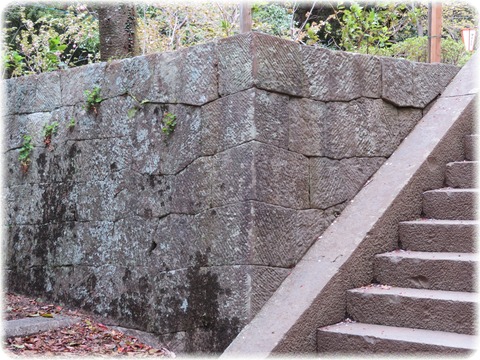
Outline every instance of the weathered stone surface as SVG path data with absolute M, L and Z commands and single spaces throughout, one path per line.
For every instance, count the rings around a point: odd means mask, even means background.
M 251 140 L 257 140 L 261 142 L 268 143 L 284 148 L 288 147 L 288 114 L 287 109 L 288 97 L 255 89 L 250 89 L 221 98 L 202 107 L 202 154 L 211 155 L 216 153 Z
M 7 79 L 2 82 L 3 87 L 4 101 L 3 115 L 9 115 L 14 114 L 17 110 L 17 104 L 16 87 L 17 79 Z M 6 121 L 5 124 L 9 124 Z
M 133 158 L 134 158 L 133 167 L 136 171 L 149 174 L 175 174 L 182 170 L 195 159 L 200 156 L 201 150 L 201 145 L 200 141 L 201 133 L 201 122 L 200 109 L 195 107 L 180 105 L 165 105 L 147 104 L 143 113 L 143 121 L 137 122 L 133 131 L 133 139 L 132 141 L 134 149 Z M 176 116 L 176 125 L 172 134 L 167 134 L 162 131 L 163 123 L 163 119 L 166 112 Z
M 50 73 L 45 73 L 37 75 L 31 75 L 17 78 L 14 85 L 10 83 L 7 87 L 7 89 L 14 90 L 14 95 L 15 99 L 13 103 L 9 101 L 9 105 L 15 105 L 15 113 L 29 113 L 47 111 L 51 111 L 60 106 L 61 106 L 60 76 L 59 72 L 54 72 Z
M 329 120 L 326 125 L 327 149 L 325 153 L 327 157 L 339 159 L 340 158 L 358 156 L 383 156 L 388 157 L 405 137 L 422 116 L 421 110 L 411 109 L 398 109 L 380 99 L 371 99 L 363 98 L 346 103 L 340 103 L 336 102 L 328 103 Z
M 413 63 L 413 77 L 415 80 L 413 83 L 414 101 L 411 106 L 419 108 L 423 108 L 435 99 L 439 95 L 442 93 L 445 88 L 459 71 L 458 67 L 453 65 L 441 64 Z
M 216 47 L 216 42 L 203 44 L 188 48 L 183 50 L 185 53 L 182 65 L 181 82 L 181 87 L 179 88 L 178 99 L 181 104 L 202 105 L 219 97 L 218 92 L 217 64 Z
M 93 64 L 60 71 L 61 83 L 61 93 L 62 105 L 65 106 L 79 104 L 85 104 L 86 100 L 85 91 L 92 91 L 96 85 L 102 87 L 101 95 L 104 96 L 106 89 L 102 84 L 105 72 L 106 63 L 97 63 Z
M 165 103 L 177 103 L 179 98 L 179 93 L 182 82 L 181 81 L 181 69 L 185 53 L 184 51 L 177 51 L 175 52 L 164 52 L 157 54 L 152 54 L 155 64 L 152 82 L 152 87 L 147 97 L 150 100 L 154 102 Z
M 338 160 L 334 160 L 320 157 L 320 158 L 310 158 L 310 201 L 311 207 L 316 208 L 325 209 L 335 205 L 347 202 L 353 198 L 369 178 L 375 173 L 385 160 L 385 158 L 378 157 L 370 158 L 354 158 Z
M 218 206 L 244 200 L 256 200 L 293 208 L 308 208 L 308 160 L 301 155 L 273 146 L 255 142 L 249 142 L 214 156 L 212 187 L 212 206 Z
M 355 54 L 303 46 L 301 49 L 306 76 L 308 80 L 309 94 L 314 100 L 331 101 L 349 101 L 362 96 L 366 97 L 379 98 L 381 95 L 381 67 L 380 60 L 376 57 L 365 55 Z
M 413 69 L 414 71 L 413 63 L 406 60 L 393 58 L 381 57 L 382 67 L 382 98 L 397 106 L 401 107 L 412 106 L 412 104 L 416 103 L 415 97 L 414 84 Z
M 43 197 L 45 190 L 41 185 L 35 184 L 21 184 L 19 185 L 13 185 L 5 189 L 4 194 L 7 203 L 6 212 L 6 220 L 7 224 L 21 225 L 34 224 L 38 224 L 42 222 L 43 218 Z
M 291 95 L 302 96 L 306 95 L 306 78 L 303 70 L 300 46 L 296 43 L 259 33 L 247 33 L 218 41 L 219 75 L 219 94 L 222 96 L 230 94 L 255 86 L 259 88 Z
M 330 119 L 326 103 L 303 98 L 292 98 L 289 103 L 288 115 L 290 120 L 289 129 L 289 141 L 288 149 L 302 154 L 308 156 L 324 156 L 326 149 L 326 131 L 327 123 Z
M 211 203 L 212 183 L 212 157 L 204 157 L 196 160 L 175 176 L 174 185 L 175 190 L 172 193 L 172 212 L 176 213 L 195 214 L 210 207 Z
M 106 65 L 101 85 L 101 92 L 102 96 L 108 98 L 126 94 L 130 94 L 140 102 L 144 100 L 151 100 L 147 98 L 152 92 L 151 88 L 153 84 L 154 68 L 159 56 L 153 55 L 135 57 L 114 61 Z
M 197 226 L 202 242 L 206 246 L 208 258 L 208 264 L 213 266 L 237 264 L 251 264 L 269 266 L 289 267 L 293 266 L 303 253 L 333 220 L 334 216 L 326 214 L 319 210 L 305 210 L 299 211 L 253 201 L 248 201 L 212 209 L 196 216 Z
M 217 44 L 218 64 L 218 84 L 220 96 L 224 96 L 238 92 L 252 87 L 254 83 L 253 62 L 252 55 L 252 42 L 253 34 L 233 36 L 227 39 L 219 40 Z
M 43 134 L 43 126 L 52 122 L 52 115 L 48 112 L 36 112 L 36 113 L 13 116 L 8 119 L 12 121 L 6 125 L 7 134 L 5 137 L 5 145 L 6 149 L 20 148 L 24 141 L 23 136 L 28 135 L 32 137 L 31 143 L 36 146 L 42 146 L 44 137 Z

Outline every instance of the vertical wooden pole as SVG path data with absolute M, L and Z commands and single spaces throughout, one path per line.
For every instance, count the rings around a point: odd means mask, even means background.
M 251 31 L 252 27 L 252 20 L 251 5 L 247 2 L 242 2 L 240 5 L 240 33 L 245 33 Z
M 442 6 L 441 2 L 434 2 L 429 4 L 429 17 L 428 48 L 428 61 L 431 63 L 439 63 L 441 60 L 441 43 L 442 21 Z

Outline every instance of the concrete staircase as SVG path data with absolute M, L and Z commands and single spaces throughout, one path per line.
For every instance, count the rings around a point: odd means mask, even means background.
M 479 135 L 469 135 L 464 138 L 465 161 L 448 163 L 445 172 L 445 188 L 427 191 L 423 195 L 423 219 L 399 223 L 399 249 L 392 252 L 376 255 L 374 262 L 374 284 L 347 291 L 347 318 L 344 322 L 317 329 L 317 352 L 322 353 L 414 353 L 418 352 L 467 353 L 476 349 L 476 308 L 477 304 L 476 277 L 477 256 L 475 252 L 475 231 L 477 224 L 475 210 L 477 165 L 475 147 L 479 140 Z

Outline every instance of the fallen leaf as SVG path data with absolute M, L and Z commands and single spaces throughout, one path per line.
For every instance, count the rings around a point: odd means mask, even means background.
M 49 318 L 53 318 L 54 316 L 53 314 L 49 313 L 45 313 L 41 314 L 42 317 Z

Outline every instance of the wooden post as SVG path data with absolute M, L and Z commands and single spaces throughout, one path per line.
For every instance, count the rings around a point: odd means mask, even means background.
M 442 21 L 442 6 L 441 2 L 434 2 L 429 4 L 429 17 L 428 46 L 428 61 L 431 63 L 439 63 L 441 60 L 441 43 Z
M 245 33 L 251 31 L 252 27 L 252 19 L 251 6 L 248 2 L 244 2 L 240 4 L 240 33 Z

